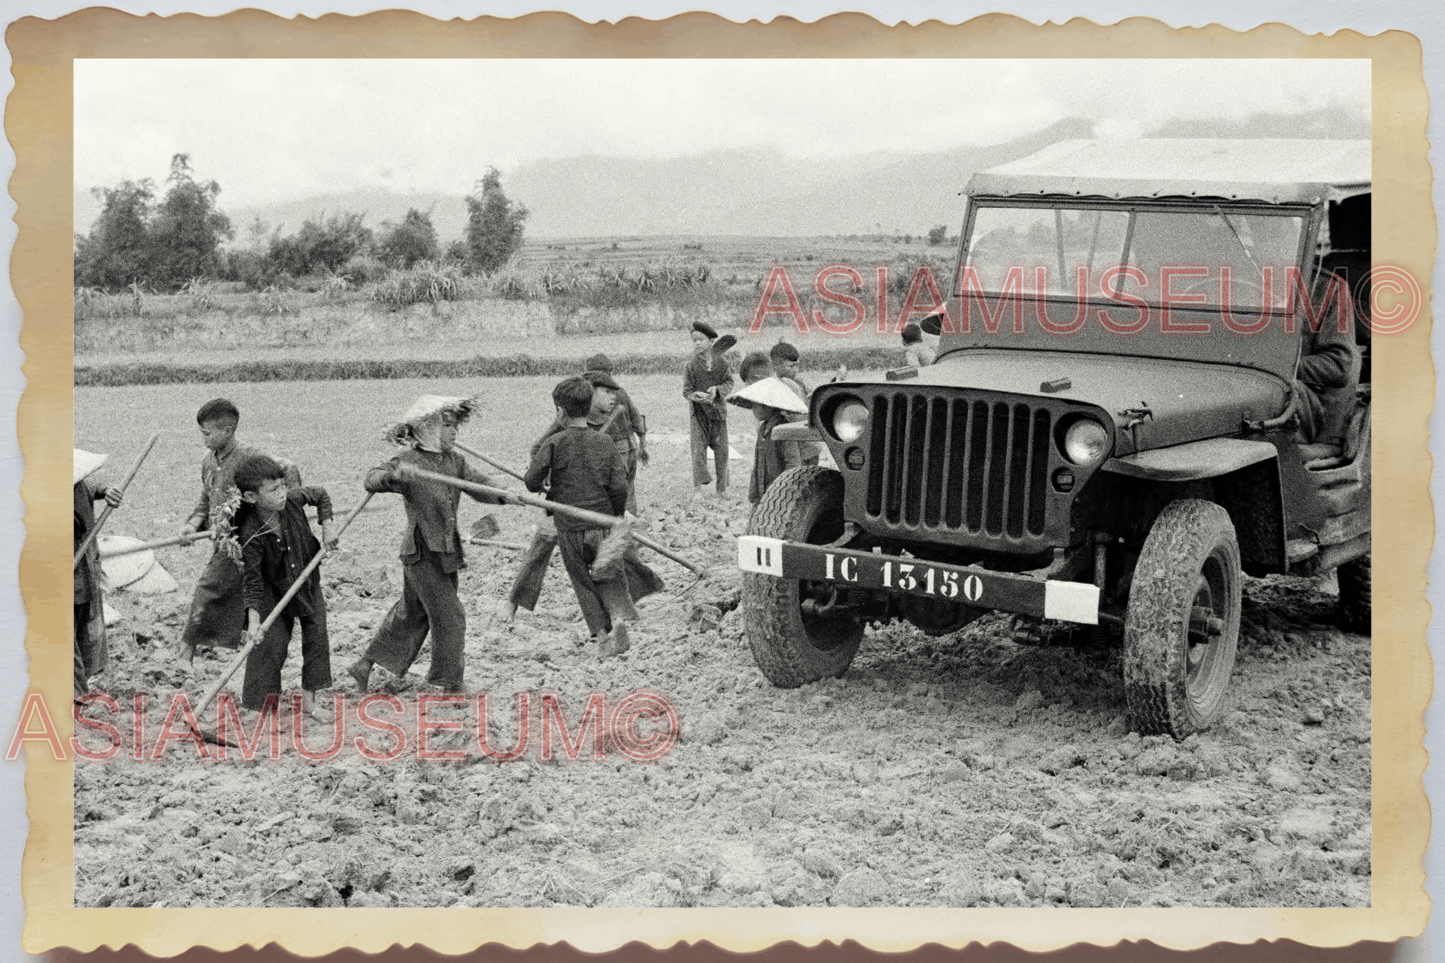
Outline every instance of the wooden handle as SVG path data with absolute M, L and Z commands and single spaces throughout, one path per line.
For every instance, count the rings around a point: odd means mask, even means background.
M 453 442 L 455 448 L 518 480 L 523 480 L 523 476 L 519 473 L 495 460 L 470 447 L 457 442 Z
M 207 530 L 146 542 L 130 547 L 101 552 L 98 556 L 103 560 L 136 554 L 141 552 L 174 545 L 188 543 L 211 537 L 211 532 Z
M 279 617 L 329 551 L 324 542 L 317 553 L 292 582 L 291 586 L 260 625 L 254 636 L 244 645 L 218 678 L 206 691 L 195 709 L 197 718 L 235 673 L 255 646 Z M 344 518 L 335 532 L 335 536 L 339 537 L 359 514 L 374 494 L 368 491 L 356 506 Z
M 515 551 L 525 551 L 526 546 L 487 539 L 480 539 L 474 538 L 469 540 L 469 544 L 500 548 Z
M 75 554 L 73 568 L 79 565 L 89 547 L 98 535 L 100 529 L 113 511 L 113 506 L 107 504 Z M 123 495 L 146 458 L 160 437 L 158 432 L 152 434 L 144 448 L 135 459 L 119 488 Z
M 554 502 L 529 493 L 498 488 L 424 470 L 408 465 L 401 465 L 399 471 L 419 478 L 494 497 L 510 499 L 519 503 L 543 509 L 600 527 L 611 528 L 623 523 L 623 518 Z M 706 577 L 705 569 L 657 543 L 634 532 L 632 536 L 637 543 L 686 567 L 700 578 Z

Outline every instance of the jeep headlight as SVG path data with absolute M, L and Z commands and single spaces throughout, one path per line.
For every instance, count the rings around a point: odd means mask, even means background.
M 1090 418 L 1080 418 L 1067 428 L 1064 438 L 1064 453 L 1071 462 L 1082 467 L 1091 467 L 1102 461 L 1107 453 L 1108 433 L 1102 425 Z
M 832 418 L 832 432 L 841 442 L 848 443 L 856 441 L 863 433 L 870 417 L 867 405 L 855 398 L 851 398 L 836 406 Z

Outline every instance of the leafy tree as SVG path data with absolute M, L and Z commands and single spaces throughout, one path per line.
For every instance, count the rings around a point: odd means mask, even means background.
M 363 214 L 348 212 L 323 220 L 324 215 L 307 220 L 294 236 L 281 237 L 278 230 L 271 240 L 267 251 L 264 275 L 268 281 L 283 273 L 296 278 L 315 273 L 337 272 L 354 255 L 369 248 L 372 242 L 372 232 L 362 224 Z
M 940 246 L 947 242 L 947 224 L 941 224 L 935 226 L 928 231 L 927 236 L 927 243 L 931 246 Z
M 215 180 L 200 184 L 193 179 L 189 155 L 182 153 L 173 156 L 166 195 L 155 212 L 149 227 L 152 251 L 149 275 L 153 285 L 160 288 L 178 288 L 193 277 L 217 274 L 220 266 L 218 251 L 221 241 L 233 239 L 234 231 L 228 217 L 216 209 L 216 200 L 221 188 Z
M 138 281 L 148 280 L 148 263 L 150 255 L 150 238 L 147 226 L 154 190 L 153 182 L 148 179 L 140 181 L 125 181 L 113 188 L 94 188 L 91 193 L 102 202 L 102 211 L 87 237 L 76 236 L 74 283 L 78 286 L 90 286 L 114 290 Z
M 378 243 L 378 253 L 383 261 L 409 269 L 419 261 L 439 259 L 439 248 L 437 234 L 429 215 L 413 208 L 408 210 L 401 224 L 384 224 Z
M 490 168 L 466 201 L 469 215 L 466 231 L 468 260 L 473 269 L 491 273 L 503 265 L 522 246 L 523 226 L 529 212 L 524 205 L 514 205 L 502 190 L 499 172 L 494 168 Z
M 445 260 L 466 263 L 469 257 L 469 250 L 465 240 L 458 239 L 451 242 L 447 247 L 445 253 Z

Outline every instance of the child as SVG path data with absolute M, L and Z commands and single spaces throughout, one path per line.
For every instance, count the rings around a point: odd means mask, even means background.
M 556 528 L 551 515 L 544 515 L 538 524 L 532 540 L 519 562 L 516 577 L 503 612 L 503 622 L 512 622 L 519 607 L 531 611 L 535 609 L 557 540 Z M 587 426 L 601 432 L 616 409 L 616 392 L 607 388 L 616 384 L 604 371 L 588 371 L 584 376 L 593 386 L 592 402 L 587 417 Z M 531 448 L 530 458 L 535 459 L 544 441 L 567 428 L 567 419 L 559 413 L 547 430 Z M 589 366 L 597 359 L 589 359 Z M 615 445 L 621 453 L 621 445 Z
M 237 506 L 233 476 L 236 465 L 256 451 L 239 443 L 234 436 L 240 418 L 236 406 L 225 398 L 216 398 L 203 405 L 196 416 L 203 442 L 207 450 L 201 465 L 202 488 L 200 498 L 179 534 L 189 535 L 199 531 L 226 529 Z M 181 636 L 179 658 L 191 665 L 197 647 L 236 647 L 245 628 L 240 572 L 234 560 L 221 551 L 218 542 L 213 544 L 213 554 L 197 581 L 187 621 Z
M 304 512 L 304 506 L 314 506 L 327 549 L 335 549 L 336 538 L 332 530 L 332 504 L 325 489 L 317 486 L 288 488 L 283 467 L 268 455 L 252 454 L 235 467 L 234 480 L 244 502 L 235 519 L 236 537 L 241 546 L 243 598 L 248 617 L 247 640 L 259 634 L 260 626 L 320 548 Z M 317 692 L 332 685 L 325 604 L 318 565 L 248 656 L 242 690 L 243 709 L 262 710 L 269 695 L 281 693 L 281 669 L 286 658 L 294 623 L 300 623 L 302 642 L 302 684 L 307 714 L 318 716 Z
M 459 425 L 476 409 L 475 400 L 424 395 L 415 402 L 400 422 L 387 431 L 387 438 L 407 450 L 366 474 L 365 490 L 402 494 L 407 518 L 399 555 L 404 565 L 402 596 L 386 616 L 367 649 L 347 670 L 362 691 L 368 687 L 372 665 L 379 664 L 397 677 L 394 686 L 403 688 L 406 674 L 430 632 L 433 650 L 426 686 L 439 691 L 462 692 L 465 613 L 457 592 L 459 570 L 465 566 L 461 539 L 457 529 L 457 511 L 461 489 L 410 475 L 404 469 L 412 467 L 492 486 L 493 479 L 474 470 L 453 447 Z M 507 499 L 467 492 L 475 501 L 492 504 L 509 504 Z
M 92 540 L 79 564 L 74 567 L 74 692 L 77 697 L 89 690 L 89 679 L 104 670 L 109 660 L 105 632 L 101 569 L 96 541 Z M 114 508 L 122 503 L 122 493 L 118 488 L 108 487 L 91 477 L 106 460 L 107 456 L 73 448 L 74 528 L 74 549 L 78 550 L 95 525 L 94 501 L 103 499 Z
M 637 514 L 636 479 L 639 464 L 646 465 L 649 459 L 646 443 L 646 419 L 636 407 L 627 391 L 615 382 L 613 364 L 606 354 L 598 354 L 588 358 L 583 376 L 590 379 L 593 374 L 606 374 L 615 395 L 615 405 L 604 423 L 604 429 L 613 439 L 627 466 L 629 486 L 628 511 Z M 593 379 L 594 387 L 598 382 Z
M 609 438 L 587 427 L 587 415 L 592 406 L 594 388 L 585 378 L 573 377 L 558 383 L 552 396 L 567 427 L 543 441 L 523 478 L 529 491 L 539 492 L 549 485 L 548 500 L 609 515 L 622 516 L 627 500 L 626 466 Z M 557 513 L 554 517 L 560 551 L 590 633 L 599 644 L 599 653 L 603 659 L 626 652 L 630 646 L 629 622 L 638 618 L 625 573 L 608 579 L 593 579 L 590 568 L 609 530 Z
M 904 327 L 901 337 L 905 347 L 904 356 L 905 364 L 917 367 L 929 366 L 936 360 L 941 332 L 941 317 L 936 314 L 924 319 L 921 325 L 910 323 Z
M 770 369 L 769 359 L 759 354 L 760 363 L 749 365 L 750 358 L 743 361 L 743 377 L 749 384 L 728 398 L 729 402 L 751 409 L 758 423 L 754 462 L 749 491 L 749 501 L 756 506 L 770 486 L 786 469 L 803 465 L 799 443 L 792 441 L 774 441 L 771 436 L 775 428 L 790 421 L 790 414 L 806 413 L 807 407 L 780 378 L 759 376 Z
M 690 402 L 690 437 L 695 497 L 701 495 L 702 488 L 713 481 L 707 470 L 706 457 L 708 449 L 712 449 L 716 473 L 716 491 L 719 497 L 725 496 L 728 485 L 728 453 L 729 449 L 725 400 L 735 386 L 727 363 L 713 351 L 713 347 L 718 338 L 717 332 L 709 325 L 698 320 L 691 325 L 694 354 L 684 369 L 683 397 Z

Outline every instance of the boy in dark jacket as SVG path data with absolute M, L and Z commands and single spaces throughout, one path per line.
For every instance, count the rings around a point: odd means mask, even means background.
M 544 515 L 538 522 L 534 536 L 519 561 L 513 585 L 503 611 L 503 622 L 512 622 L 519 607 L 530 611 L 535 610 L 557 542 L 557 531 L 551 515 Z M 582 375 L 593 385 L 593 396 L 587 419 L 587 427 L 603 432 L 617 410 L 619 388 L 610 375 L 596 368 Z M 535 458 L 544 441 L 566 428 L 569 420 L 559 414 L 531 449 L 530 457 Z M 614 441 L 614 446 L 622 453 L 622 446 Z M 597 358 L 588 361 L 589 367 Z
M 614 395 L 615 403 L 603 421 L 602 428 L 613 440 L 627 467 L 629 486 L 628 511 L 637 514 L 638 510 L 636 478 L 639 464 L 646 465 L 649 459 L 646 443 L 646 419 L 638 409 L 626 389 L 616 383 L 613 364 L 607 355 L 599 353 L 586 360 L 583 376 L 594 384 L 594 388 L 600 383 L 596 376 L 602 376 Z
M 314 506 L 327 549 L 335 549 L 330 498 L 325 489 L 317 486 L 287 488 L 283 466 L 264 454 L 251 454 L 236 466 L 233 477 L 244 504 L 236 513 L 235 527 L 242 554 L 242 592 L 248 621 L 247 640 L 259 634 L 261 624 L 320 550 L 303 507 Z M 316 693 L 332 684 L 326 613 L 318 565 L 248 655 L 242 689 L 242 708 L 262 710 L 269 695 L 281 693 L 281 670 L 287 655 L 294 625 L 299 622 L 302 640 L 302 685 L 307 713 L 317 715 Z
M 583 377 L 565 379 L 554 388 L 553 399 L 567 426 L 543 440 L 523 479 L 528 490 L 538 492 L 549 486 L 548 500 L 613 516 L 624 515 L 628 491 L 625 463 L 610 439 L 586 424 L 595 390 Z M 594 578 L 590 569 L 609 530 L 558 513 L 554 516 L 559 548 L 589 631 L 600 644 L 599 654 L 604 658 L 625 653 L 630 646 L 628 623 L 638 618 L 625 574 L 602 580 Z
M 207 452 L 201 463 L 201 496 L 179 534 L 186 535 L 209 530 L 215 535 L 227 536 L 240 498 L 232 477 L 237 466 L 257 450 L 241 444 L 235 437 L 240 415 L 235 405 L 223 397 L 205 403 L 195 417 Z M 229 537 L 213 541 L 213 554 L 197 581 L 180 642 L 179 658 L 190 664 L 198 647 L 237 647 L 246 625 L 238 560 L 223 550 Z M 300 477 L 289 463 L 278 462 L 287 474 L 288 487 L 300 487 Z
M 429 633 L 432 641 L 432 657 L 427 678 L 429 688 L 447 692 L 462 692 L 466 615 L 458 595 L 458 572 L 464 565 L 462 541 L 457 529 L 457 510 L 461 491 L 455 487 L 409 475 L 407 466 L 491 486 L 494 480 L 476 471 L 454 448 L 458 427 L 475 409 L 474 400 L 426 395 L 419 399 L 400 422 L 387 432 L 390 441 L 409 449 L 367 473 L 365 490 L 402 494 L 407 518 L 400 553 L 404 568 L 402 596 L 385 617 L 366 652 L 346 670 L 365 691 L 373 665 L 380 664 L 402 682 Z M 467 492 L 474 500 L 491 504 L 507 503 L 503 498 Z
M 726 360 L 713 350 L 718 338 L 716 330 L 700 320 L 692 325 L 693 357 L 685 365 L 682 396 L 690 403 L 689 430 L 695 498 L 712 479 L 707 470 L 706 456 L 709 449 L 713 452 L 717 494 L 723 497 L 728 487 L 728 467 L 729 447 L 725 399 L 733 389 L 734 383 Z

